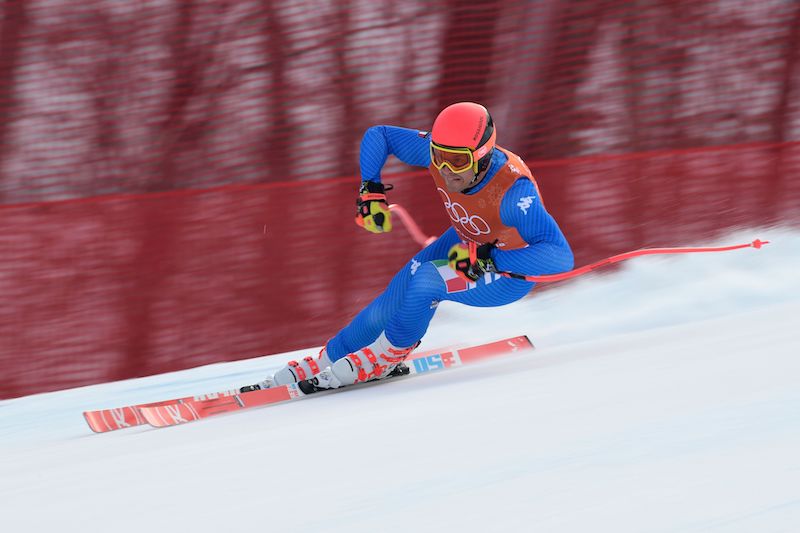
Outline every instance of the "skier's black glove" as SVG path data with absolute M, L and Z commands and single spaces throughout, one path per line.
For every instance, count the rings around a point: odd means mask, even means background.
M 488 272 L 497 272 L 496 266 L 490 256 L 491 250 L 495 247 L 493 243 L 487 243 L 480 245 L 472 244 L 458 243 L 450 248 L 448 255 L 448 264 L 456 273 L 460 277 L 468 282 L 472 282 L 476 281 L 483 275 Z
M 382 183 L 370 181 L 363 181 L 361 185 L 357 202 L 358 209 L 355 221 L 358 225 L 371 232 L 376 233 L 390 232 L 392 228 L 391 219 L 391 213 L 386 198 L 385 191 L 393 189 L 392 185 L 383 185 Z

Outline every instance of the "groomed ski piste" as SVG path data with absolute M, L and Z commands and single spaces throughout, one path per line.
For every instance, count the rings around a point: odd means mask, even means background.
M 83 421 L 82 411 L 210 392 L 257 381 L 287 360 L 314 353 L 316 349 L 0 402 L 0 530 L 5 532 L 282 531 L 367 532 L 454 531 L 794 533 L 800 530 L 800 230 L 761 228 L 736 232 L 708 242 L 680 245 L 725 245 L 761 238 L 772 243 L 760 250 L 633 259 L 614 269 L 557 285 L 505 308 L 479 310 L 443 303 L 424 341 L 424 348 L 484 342 L 527 333 L 538 349 L 446 372 L 231 414 L 166 429 L 140 427 L 94 435 Z

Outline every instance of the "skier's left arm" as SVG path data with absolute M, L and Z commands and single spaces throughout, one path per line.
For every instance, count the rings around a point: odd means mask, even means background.
M 553 274 L 571 270 L 574 265 L 573 253 L 558 224 L 546 210 L 536 187 L 530 179 L 524 178 L 518 180 L 506 193 L 501 203 L 500 212 L 502 222 L 517 229 L 520 235 L 530 246 L 514 250 L 492 249 L 491 256 L 497 270 L 514 272 L 525 275 L 536 275 Z

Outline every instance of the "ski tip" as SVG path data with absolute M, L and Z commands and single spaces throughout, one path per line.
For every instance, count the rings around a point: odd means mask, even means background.
M 759 239 L 755 239 L 751 244 L 752 247 L 758 249 L 765 245 L 770 244 L 770 241 L 763 241 Z

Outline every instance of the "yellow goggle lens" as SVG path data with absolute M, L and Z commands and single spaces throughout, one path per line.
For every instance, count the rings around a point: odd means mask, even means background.
M 431 153 L 431 160 L 434 166 L 440 171 L 445 165 L 452 171 L 456 173 L 464 172 L 472 168 L 474 164 L 473 154 L 471 150 L 467 148 L 452 148 L 444 147 L 431 143 L 430 147 Z

